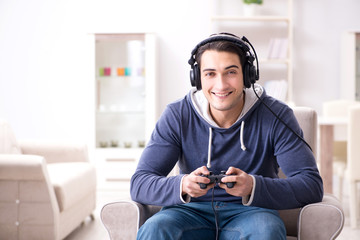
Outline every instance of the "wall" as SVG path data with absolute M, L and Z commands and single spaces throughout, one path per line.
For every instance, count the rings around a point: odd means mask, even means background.
M 155 32 L 158 36 L 159 52 L 158 72 L 159 82 L 159 114 L 168 103 L 183 96 L 189 89 L 189 67 L 187 63 L 192 48 L 201 40 L 210 34 L 210 16 L 213 10 L 209 0 L 186 0 L 178 1 L 156 0 L 151 1 L 141 0 L 124 1 L 120 0 L 65 0 L 61 1 L 51 0 L 0 0 L 0 116 L 10 121 L 18 138 L 44 138 L 69 139 L 93 142 L 94 120 L 94 84 L 93 80 L 94 62 L 93 42 L 91 33 L 128 32 Z M 294 64 L 294 98 L 296 105 L 304 105 L 313 107 L 320 112 L 323 101 L 340 97 L 340 41 L 342 32 L 347 29 L 360 29 L 360 17 L 358 13 L 360 2 L 356 0 L 335 1 L 337 0 L 299 1 L 294 0 L 294 35 L 295 39 Z M 223 2 L 236 5 L 233 0 Z
M 360 16 L 357 12 L 360 7 L 360 2 L 356 0 L 346 0 L 342 1 L 330 0 L 322 0 L 314 1 L 307 0 L 303 1 L 294 1 L 295 28 L 294 29 L 295 48 L 294 53 L 294 94 L 296 104 L 312 106 L 321 114 L 321 106 L 324 101 L 340 98 L 341 78 L 340 60 L 341 56 L 341 36 L 346 30 L 353 29 L 360 30 Z

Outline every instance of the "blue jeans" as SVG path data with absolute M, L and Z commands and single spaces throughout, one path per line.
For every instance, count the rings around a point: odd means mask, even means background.
M 137 239 L 142 240 L 179 240 L 202 239 L 206 240 L 215 239 L 216 232 L 215 217 L 212 209 L 211 202 L 193 202 L 190 203 L 165 207 L 159 212 L 147 220 L 138 232 Z M 219 238 L 224 240 L 241 239 L 265 239 L 269 240 L 272 239 L 277 240 L 286 239 L 286 230 L 283 222 L 279 216 L 278 211 L 255 207 L 243 206 L 242 204 L 221 202 L 214 203 L 218 218 Z

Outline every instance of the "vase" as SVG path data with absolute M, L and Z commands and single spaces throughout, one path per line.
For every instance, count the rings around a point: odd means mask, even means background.
M 249 16 L 254 16 L 259 14 L 259 10 L 260 6 L 259 4 L 244 4 L 243 7 L 243 12 L 244 16 L 251 17 Z

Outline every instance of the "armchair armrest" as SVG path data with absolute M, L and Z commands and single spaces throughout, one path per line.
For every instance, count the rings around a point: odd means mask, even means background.
M 328 194 L 325 194 L 322 202 L 310 204 L 301 209 L 299 217 L 299 231 L 298 235 L 299 239 L 313 240 L 328 239 L 335 239 L 340 233 L 343 227 L 344 223 L 344 213 L 339 200 L 332 195 Z
M 110 236 L 110 239 L 114 240 L 119 239 L 136 239 L 137 232 L 138 230 L 146 220 L 162 208 L 158 206 L 144 205 L 133 201 L 127 200 L 106 204 L 101 211 L 101 219 Z
M 314 240 L 322 240 L 335 239 L 340 233 L 343 227 L 344 221 L 344 214 L 340 202 L 332 195 L 325 194 L 322 202 L 318 203 L 310 204 L 302 208 L 285 210 L 279 211 L 281 217 L 285 224 L 287 231 L 288 239 L 297 238 L 297 239 Z M 159 211 L 161 207 L 148 205 L 144 205 L 131 201 L 120 201 L 107 204 L 101 209 L 101 218 L 103 223 L 109 234 L 111 240 L 123 239 L 136 239 L 136 235 L 138 230 L 145 221 L 154 214 Z
M 23 154 L 27 154 L 43 156 L 46 160 L 47 163 L 72 162 L 85 162 L 89 161 L 88 156 L 87 147 L 85 144 L 69 143 L 56 142 L 34 141 L 19 141 L 20 148 Z

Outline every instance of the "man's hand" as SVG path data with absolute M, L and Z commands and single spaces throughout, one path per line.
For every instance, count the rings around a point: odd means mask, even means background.
M 233 174 L 232 176 L 228 176 L 221 179 L 222 183 L 219 184 L 220 187 L 226 190 L 226 192 L 230 194 L 230 195 L 242 197 L 250 195 L 252 191 L 253 185 L 253 179 L 250 175 L 243 171 L 237 168 L 231 167 L 230 166 L 225 175 L 229 175 Z M 235 184 L 232 188 L 228 188 L 225 183 L 227 182 L 235 182 Z
M 210 173 L 208 169 L 204 166 L 198 168 L 189 174 L 184 177 L 182 183 L 182 195 L 188 194 L 192 197 L 198 197 L 202 196 L 206 194 L 208 190 L 214 186 L 214 182 L 213 184 L 209 184 L 210 180 L 208 178 L 199 176 L 202 174 L 205 175 L 209 175 Z M 201 189 L 199 183 L 201 183 L 208 184 L 206 189 Z

